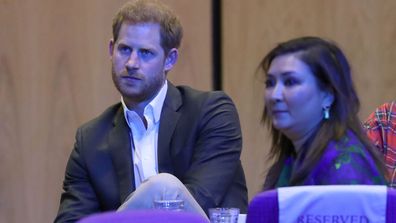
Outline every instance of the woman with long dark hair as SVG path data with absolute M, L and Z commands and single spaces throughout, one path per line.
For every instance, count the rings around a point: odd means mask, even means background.
M 380 157 L 366 137 L 357 115 L 360 104 L 351 77 L 350 67 L 346 58 L 341 50 L 333 43 L 317 37 L 301 37 L 280 44 L 268 53 L 261 62 L 259 69 L 265 73 L 265 90 L 264 95 L 265 105 L 262 120 L 269 128 L 272 136 L 272 145 L 269 159 L 276 161 L 269 171 L 264 186 L 264 190 L 285 186 L 311 185 L 350 184 L 386 184 L 384 176 L 384 166 Z

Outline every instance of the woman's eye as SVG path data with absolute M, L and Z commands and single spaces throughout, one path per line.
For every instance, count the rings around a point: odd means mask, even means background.
M 285 86 L 293 86 L 297 84 L 298 84 L 298 80 L 297 80 L 294 78 L 287 78 L 284 82 Z
M 265 82 L 265 87 L 268 88 L 273 87 L 275 85 L 275 81 L 271 79 L 267 79 Z

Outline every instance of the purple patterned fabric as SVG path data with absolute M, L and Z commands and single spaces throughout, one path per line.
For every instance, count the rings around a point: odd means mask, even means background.
M 351 131 L 348 131 L 347 135 L 339 141 L 333 141 L 329 143 L 322 157 L 306 179 L 302 185 L 323 185 L 356 184 L 379 185 L 386 185 L 386 181 L 384 177 L 377 168 L 373 159 L 363 145 Z M 276 187 L 289 186 L 289 182 L 293 169 L 298 167 L 291 156 L 285 162 Z

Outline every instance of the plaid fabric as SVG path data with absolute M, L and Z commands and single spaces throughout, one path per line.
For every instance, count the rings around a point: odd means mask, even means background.
M 391 102 L 383 104 L 377 108 L 375 112 L 370 115 L 367 120 L 364 124 L 365 129 L 366 127 L 368 137 L 372 140 L 377 148 L 381 151 L 384 156 L 385 161 L 388 172 L 389 182 L 390 187 L 396 188 L 396 101 Z

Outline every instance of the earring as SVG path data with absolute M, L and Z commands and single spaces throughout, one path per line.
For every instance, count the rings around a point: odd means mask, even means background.
M 324 120 L 328 120 L 330 117 L 330 106 L 327 106 L 323 108 L 323 116 Z

